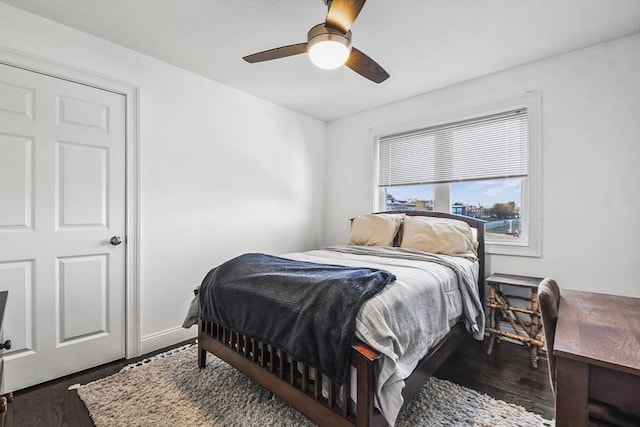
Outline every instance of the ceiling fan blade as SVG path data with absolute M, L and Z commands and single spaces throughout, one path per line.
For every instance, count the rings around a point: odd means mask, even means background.
M 253 63 L 271 60 L 305 53 L 307 52 L 307 43 L 300 43 L 298 44 L 288 45 L 260 52 L 243 57 L 246 62 Z
M 353 46 L 350 55 L 345 64 L 349 68 L 366 78 L 376 83 L 381 83 L 391 76 L 378 64 L 368 56 L 354 47 Z
M 366 1 L 367 0 L 331 0 L 331 1 L 325 22 L 326 25 L 339 30 L 346 34 L 349 30 L 359 14 Z

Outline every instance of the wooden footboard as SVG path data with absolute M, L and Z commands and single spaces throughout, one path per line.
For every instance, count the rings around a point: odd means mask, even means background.
M 198 342 L 198 364 L 200 368 L 205 368 L 207 351 L 222 359 L 262 385 L 314 422 L 321 426 L 387 426 L 382 414 L 374 407 L 375 373 L 375 361 L 380 355 L 362 343 L 352 345 L 351 364 L 356 370 L 356 390 L 357 402 L 355 411 L 350 403 L 351 371 L 349 369 L 343 387 L 339 388 L 335 382 L 324 376 L 315 368 L 294 360 L 283 351 L 274 348 L 255 338 L 240 334 L 212 322 L 200 320 Z M 404 394 L 405 402 L 409 401 L 427 379 L 455 348 L 461 339 L 463 327 L 459 323 L 420 363 L 408 381 Z M 323 376 L 326 386 L 323 394 L 322 383 Z

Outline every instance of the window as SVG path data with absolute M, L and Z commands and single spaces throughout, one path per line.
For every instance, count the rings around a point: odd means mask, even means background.
M 539 256 L 539 224 L 540 211 L 538 189 L 538 167 L 539 134 L 537 130 L 539 103 L 535 95 L 522 104 L 458 120 L 410 131 L 377 137 L 377 210 L 435 210 L 485 219 L 487 252 Z

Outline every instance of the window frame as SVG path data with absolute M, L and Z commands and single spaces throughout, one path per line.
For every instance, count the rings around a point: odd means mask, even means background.
M 489 254 L 537 257 L 542 256 L 542 101 L 542 96 L 540 92 L 532 91 L 517 99 L 500 102 L 487 107 L 476 108 L 463 113 L 433 118 L 427 121 L 370 132 L 374 142 L 373 187 L 373 210 L 379 210 L 384 209 L 383 202 L 384 191 L 378 185 L 379 149 L 379 139 L 393 135 L 472 119 L 522 108 L 527 108 L 528 158 L 528 175 L 524 178 L 521 193 L 521 211 L 525 213 L 523 220 L 527 229 L 527 241 L 517 239 L 501 241 L 490 239 L 485 239 L 485 252 Z M 434 184 L 434 211 L 451 213 L 451 193 L 450 184 Z

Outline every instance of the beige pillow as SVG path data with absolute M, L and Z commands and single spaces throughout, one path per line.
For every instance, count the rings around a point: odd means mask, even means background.
M 400 247 L 405 248 L 416 249 L 431 253 L 461 256 L 467 256 L 476 257 L 477 240 L 475 242 L 471 228 L 468 224 L 462 221 L 443 218 L 416 217 L 408 216 L 404 219 L 402 241 Z
M 402 222 L 404 214 L 366 214 L 354 218 L 352 222 L 348 243 L 349 245 L 372 246 L 393 246 L 394 240 Z

